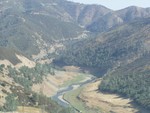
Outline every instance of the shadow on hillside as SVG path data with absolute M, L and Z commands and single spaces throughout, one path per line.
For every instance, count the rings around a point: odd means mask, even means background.
M 132 101 L 132 102 L 129 103 L 134 107 L 132 108 L 134 108 L 138 110 L 136 113 L 150 113 L 150 109 L 147 109 Z
M 80 68 L 80 72 L 91 74 L 95 76 L 96 77 L 100 78 L 101 77 L 107 72 L 108 68 L 102 67 L 104 68 L 98 68 L 88 67 L 84 67 L 74 66 Z M 63 69 L 63 67 L 67 66 L 71 66 L 73 65 L 68 65 L 61 63 L 54 63 L 56 66 Z
M 84 73 L 88 73 L 93 75 L 99 78 L 103 76 L 107 71 L 107 68 L 93 68 L 89 67 L 91 68 L 87 67 L 80 67 L 80 68 Z
M 138 110 L 136 113 L 150 113 L 150 109 L 147 109 L 141 106 L 137 103 L 133 101 L 132 101 L 128 103 L 132 105 L 132 108 L 134 108 Z M 120 95 L 114 92 L 113 93 L 108 91 L 103 91 L 97 90 L 97 92 L 100 92 L 104 94 L 112 94 L 112 95 L 116 94 L 119 96 L 115 98 L 119 98 L 120 100 L 120 98 L 125 99 L 130 99 L 124 95 L 121 95 L 120 93 Z M 113 112 L 112 111 L 112 113 L 113 113 Z

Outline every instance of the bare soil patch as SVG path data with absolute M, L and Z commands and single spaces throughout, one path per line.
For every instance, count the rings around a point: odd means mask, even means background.
M 136 113 L 138 110 L 133 107 L 131 103 L 132 101 L 129 99 L 125 99 L 120 97 L 120 96 L 113 94 L 105 94 L 101 92 L 98 91 L 98 87 L 101 82 L 101 80 L 94 82 L 87 85 L 81 93 L 79 97 L 80 97 L 80 99 L 84 101 L 88 107 L 93 108 L 99 108 L 105 113 L 106 111 L 106 113 L 110 112 L 121 113 Z

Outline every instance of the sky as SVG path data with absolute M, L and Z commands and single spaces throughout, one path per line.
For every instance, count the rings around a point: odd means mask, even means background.
M 150 7 L 150 0 L 69 0 L 67 1 L 72 1 L 80 3 L 91 4 L 99 4 L 107 7 L 111 9 L 116 10 L 122 9 L 129 6 L 137 6 L 147 8 L 145 7 Z

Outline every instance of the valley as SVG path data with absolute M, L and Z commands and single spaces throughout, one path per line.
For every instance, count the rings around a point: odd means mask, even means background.
M 144 8 L 137 6 L 131 6 L 118 10 L 113 10 L 98 4 L 85 4 L 73 2 L 69 0 L 1 0 L 0 3 L 0 113 L 82 113 L 150 113 L 150 7 Z
M 65 70 L 55 70 L 55 76 L 48 75 L 43 81 L 41 84 L 37 84 L 33 85 L 32 90 L 36 92 L 37 93 L 46 95 L 47 97 L 51 97 L 52 99 L 53 100 L 57 102 L 61 105 L 65 107 L 69 107 L 73 110 L 71 111 L 86 113 L 108 113 L 113 112 L 118 113 L 122 112 L 123 113 L 129 112 L 127 113 L 135 113 L 142 109 L 140 109 L 131 102 L 133 101 L 127 98 L 124 98 L 114 94 L 104 93 L 98 91 L 99 85 L 100 84 L 102 80 L 101 78 L 97 78 L 92 75 L 87 73 L 83 73 L 79 67 L 71 66 L 66 66 L 61 68 Z M 15 112 L 18 113 L 25 113 L 23 112 L 30 113 L 34 112 L 41 113 L 43 110 L 43 113 L 47 113 L 44 108 L 39 109 L 32 107 L 23 106 L 19 106 L 17 111 Z M 1 82 L 8 79 L 4 79 L 0 78 Z M 140 113 L 148 113 L 148 111 L 143 111 Z
M 71 91 L 69 91 L 65 92 L 63 97 L 66 102 L 76 109 L 77 109 L 78 112 L 87 113 L 112 113 L 110 112 L 119 113 L 138 113 L 136 112 L 145 113 L 149 113 L 149 111 L 147 110 L 142 109 L 137 105 L 133 103 L 130 99 L 122 97 L 118 95 L 109 93 L 103 93 L 98 91 L 98 88 L 100 84 L 101 80 L 102 79 L 95 79 L 90 82 L 80 87 L 78 85 L 74 86 L 75 88 Z

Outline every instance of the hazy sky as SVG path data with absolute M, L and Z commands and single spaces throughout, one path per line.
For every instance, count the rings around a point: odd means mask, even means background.
M 111 9 L 117 10 L 120 9 L 130 6 L 134 6 L 132 5 L 136 6 L 143 7 L 150 7 L 150 0 L 69 0 L 67 1 L 72 1 L 81 3 L 92 4 L 98 4 L 103 5 Z

